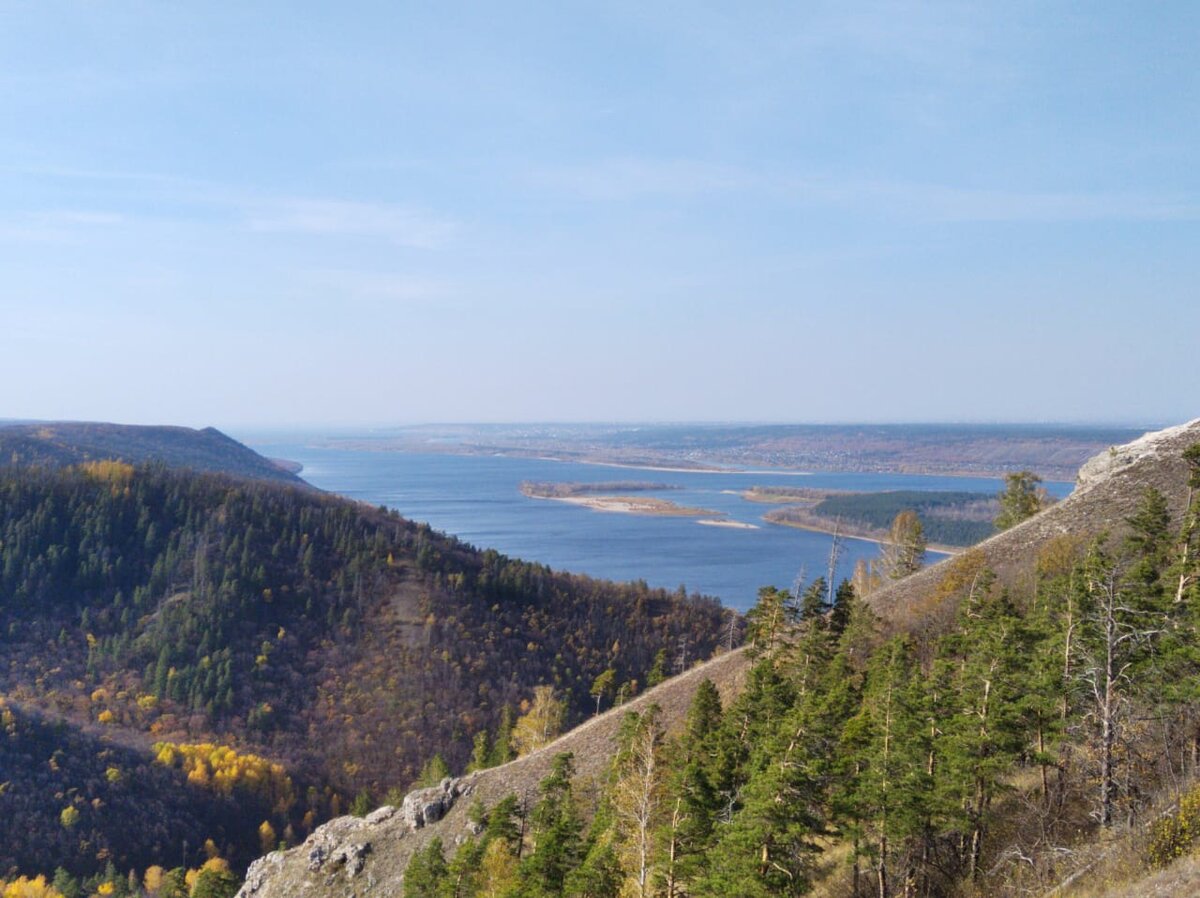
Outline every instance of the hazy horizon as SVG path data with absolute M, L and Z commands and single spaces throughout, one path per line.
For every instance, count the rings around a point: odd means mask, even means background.
M 260 424 L 253 421 L 211 422 L 196 422 L 177 420 L 115 420 L 91 418 L 33 418 L 0 417 L 0 424 L 104 423 L 131 426 L 174 426 L 201 429 L 206 427 L 252 434 L 297 433 L 320 431 L 336 434 L 446 428 L 558 427 L 633 428 L 666 427 L 908 427 L 1005 427 L 1123 429 L 1163 429 L 1195 420 L 1198 416 L 1188 418 L 1154 421 L 1130 419 L 1063 419 L 891 420 L 885 419 L 873 420 L 848 418 L 840 420 L 698 419 L 645 419 L 603 420 L 599 419 L 432 421 L 373 421 L 339 423 L 306 421 Z
M 1200 67 L 1200 5 L 1175 2 L 1151 6 L 887 2 L 809 5 L 504 4 L 297 10 L 289 4 L 189 8 L 125 1 L 11 5 L 0 18 L 0 261 L 7 281 L 0 302 L 0 417 L 251 427 L 375 427 L 403 421 L 1170 422 L 1194 418 L 1200 274 Z

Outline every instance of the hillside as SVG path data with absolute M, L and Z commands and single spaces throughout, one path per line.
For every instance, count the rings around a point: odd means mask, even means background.
M 211 427 L 200 430 L 168 426 L 140 426 L 85 422 L 0 423 L 0 466 L 28 466 L 61 467 L 112 458 L 133 464 L 160 463 L 172 467 L 299 485 L 306 484 L 294 473 Z
M 1166 497 L 1172 515 L 1178 520 L 1188 499 L 1188 468 L 1182 457 L 1183 450 L 1200 439 L 1200 418 L 1188 423 L 1149 434 L 1125 445 L 1113 447 L 1091 458 L 1079 470 L 1076 489 L 1070 496 L 1032 518 L 978 544 L 965 557 L 938 564 L 872 594 L 871 603 L 882 616 L 893 621 L 922 620 L 935 611 L 930 605 L 948 593 L 943 587 L 973 565 L 984 565 L 1014 590 L 1032 590 L 1040 553 L 1055 543 L 1081 545 L 1104 531 L 1117 536 L 1127 529 L 1126 521 L 1147 487 L 1154 487 Z
M 729 654 L 570 734 L 531 758 L 411 797 L 368 818 L 336 820 L 299 848 L 259 860 L 242 891 L 245 898 L 284 895 L 398 894 L 402 869 L 423 883 L 409 894 L 614 896 L 618 894 L 894 896 L 1046 895 L 1066 881 L 1071 895 L 1188 894 L 1200 791 L 1187 792 L 1200 776 L 1196 682 L 1200 680 L 1200 564 L 1197 560 L 1200 420 L 1107 451 L 1083 467 L 1076 495 L 961 556 L 873 594 L 868 608 L 844 585 L 832 609 L 823 606 L 824 584 L 817 580 L 797 608 L 776 590 L 764 590 L 750 618 L 755 651 Z M 519 799 L 521 836 L 470 822 L 463 805 L 493 806 L 507 792 Z M 669 737 L 681 727 L 686 699 L 705 675 L 722 680 L 724 707 L 689 720 L 682 742 Z M 574 798 L 548 756 L 574 752 Z M 421 826 L 422 806 L 435 818 L 449 804 L 446 818 Z M 1186 860 L 1159 873 L 1151 868 L 1182 854 Z
M 589 689 L 609 669 L 614 692 L 636 693 L 659 657 L 686 647 L 691 657 L 707 657 L 729 633 L 729 615 L 711 600 L 578 577 L 485 552 L 381 510 L 306 489 L 210 474 L 101 462 L 63 468 L 0 468 L 0 690 L 13 716 L 9 750 L 36 761 L 0 778 L 0 818 L 20 807 L 27 840 L 0 832 L 0 868 L 47 873 L 35 844 L 57 844 L 62 828 L 58 816 L 74 798 L 41 802 L 50 782 L 88 807 L 110 809 L 81 820 L 99 827 L 103 836 L 78 838 L 58 862 L 80 872 L 113 859 L 125 870 L 159 862 L 164 845 L 190 844 L 191 865 L 202 859 L 203 841 L 193 837 L 210 813 L 167 823 L 166 838 L 122 811 L 103 775 L 108 766 L 67 766 L 55 760 L 54 740 L 94 756 L 117 747 L 186 774 L 187 792 L 161 799 L 186 805 L 192 791 L 236 797 L 241 784 L 276 782 L 265 813 L 244 807 L 283 839 L 295 840 L 357 799 L 370 802 L 410 785 L 436 753 L 455 771 L 465 768 L 475 739 L 493 740 L 540 683 L 553 686 L 566 705 L 567 724 L 583 719 L 595 705 Z M 246 863 L 261 850 L 254 830 L 223 825 L 206 834 L 234 865 Z M 97 856 L 106 839 L 115 847 Z
M 507 795 L 535 796 L 556 755 L 568 752 L 574 756 L 576 777 L 588 794 L 596 795 L 607 770 L 622 722 L 630 712 L 642 712 L 651 705 L 660 706 L 666 719 L 680 725 L 700 683 L 708 678 L 728 701 L 743 688 L 749 660 L 744 650 L 735 650 L 702 664 L 650 690 L 633 701 L 590 720 L 537 751 L 505 765 L 469 775 L 432 791 L 436 797 L 448 796 L 448 806 L 442 818 L 416 828 L 404 808 L 382 808 L 367 819 L 350 817 L 337 819 L 318 830 L 304 845 L 288 852 L 275 852 L 253 864 L 241 894 L 245 898 L 280 898 L 313 891 L 342 894 L 357 887 L 376 895 L 401 895 L 404 870 L 412 858 L 437 837 L 450 846 L 471 836 L 470 808 L 476 801 L 490 808 Z M 348 854 L 364 858 L 365 865 L 356 870 L 344 861 Z

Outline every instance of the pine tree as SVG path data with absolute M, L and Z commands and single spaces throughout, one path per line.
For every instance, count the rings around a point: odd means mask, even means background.
M 797 613 L 789 593 L 773 587 L 764 587 L 759 590 L 755 606 L 746 614 L 747 624 L 747 634 L 752 652 L 770 654 L 775 651 L 782 637 L 796 621 Z
M 1028 470 L 1007 474 L 1005 490 L 998 494 L 1000 505 L 1000 512 L 995 520 L 994 525 L 998 531 L 1007 529 L 1029 518 L 1043 507 L 1048 500 L 1044 491 L 1039 488 L 1042 479 Z
M 625 879 L 619 859 L 611 841 L 611 830 L 605 836 L 592 844 L 580 864 L 568 873 L 565 879 L 562 895 L 566 898 L 617 898 L 623 894 L 622 885 Z
M 874 654 L 869 668 L 858 713 L 846 723 L 842 740 L 843 765 L 847 775 L 839 804 L 851 835 L 856 837 L 856 854 L 869 856 L 874 862 L 877 895 L 881 898 L 890 896 L 894 853 L 921 836 L 928 816 L 929 780 L 927 772 L 928 747 L 922 709 L 914 702 L 917 673 L 909 643 L 898 636 Z
M 241 883 L 236 876 L 227 869 L 204 869 L 199 872 L 189 898 L 233 898 L 239 889 Z
M 495 767 L 511 761 L 515 757 L 512 745 L 512 735 L 515 724 L 514 712 L 510 705 L 505 704 L 501 711 L 500 719 L 492 746 L 488 761 L 488 767 Z
M 688 711 L 680 739 L 666 747 L 666 765 L 669 771 L 664 798 L 665 812 L 658 837 L 659 851 L 659 882 L 664 898 L 673 898 L 686 893 L 687 886 L 702 874 L 719 803 L 711 777 L 718 760 L 717 737 L 722 719 L 720 696 L 714 684 L 706 678 L 697 688 Z
M 404 898 L 440 898 L 440 892 L 448 876 L 448 867 L 445 860 L 443 844 L 440 837 L 435 837 L 425 848 L 413 855 L 405 871 L 404 878 Z
M 582 825 L 574 799 L 571 782 L 574 771 L 571 753 L 554 756 L 550 773 L 539 785 L 541 797 L 531 814 L 533 848 L 520 864 L 520 875 L 523 889 L 533 896 L 561 895 L 567 874 L 578 865 L 583 856 Z
M 758 749 L 759 761 L 741 792 L 740 806 L 729 822 L 720 826 L 713 853 L 718 860 L 708 866 L 706 875 L 695 884 L 694 894 L 701 896 L 737 895 L 758 898 L 806 894 L 809 888 L 813 857 L 819 849 L 815 838 L 824 832 L 820 786 L 811 773 L 812 760 L 800 735 L 804 725 L 791 716 L 777 725 L 768 742 Z
M 1014 761 L 1026 746 L 1022 703 L 1027 684 L 1027 661 L 1031 645 L 1030 636 L 1005 594 L 997 597 L 981 591 L 961 607 L 959 633 L 945 641 L 955 669 L 955 703 L 961 711 L 946 721 L 946 789 L 950 792 L 952 803 L 959 808 L 966 839 L 965 865 L 969 879 L 978 878 L 984 840 L 993 801 Z

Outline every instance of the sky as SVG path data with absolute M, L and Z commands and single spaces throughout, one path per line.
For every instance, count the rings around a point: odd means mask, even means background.
M 234 427 L 357 426 L 460 421 L 1062 421 L 1167 424 L 1200 416 L 1200 4 L 1116 2 L 519 3 L 201 3 L 0 1 L 0 418 L 76 419 Z

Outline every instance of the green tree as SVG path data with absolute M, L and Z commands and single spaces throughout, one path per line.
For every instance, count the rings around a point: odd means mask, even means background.
M 612 694 L 615 685 L 616 677 L 616 671 L 612 668 L 608 668 L 596 677 L 591 686 L 590 693 L 596 700 L 595 714 L 599 715 L 602 698 Z
M 1013 764 L 1026 747 L 1025 702 L 1031 683 L 1029 662 L 1032 646 L 1028 631 L 1005 595 L 995 596 L 977 590 L 972 600 L 964 603 L 960 611 L 960 628 L 956 637 L 946 640 L 955 674 L 955 706 L 960 710 L 946 721 L 946 781 L 947 803 L 955 808 L 967 835 L 965 860 L 967 875 L 973 880 L 978 877 L 985 835 L 990 821 L 992 804 Z
M 620 862 L 609 837 L 611 831 L 602 838 L 594 842 L 589 848 L 582 862 L 567 875 L 564 884 L 563 893 L 564 898 L 617 898 L 621 895 L 624 878 Z
M 63 896 L 63 898 L 81 898 L 82 890 L 78 880 L 73 877 L 67 870 L 60 866 L 55 871 L 51 885 L 53 889 Z
M 446 778 L 450 776 L 450 769 L 440 754 L 435 753 L 423 766 L 418 778 L 414 781 L 410 788 L 416 789 L 437 786 Z
M 994 521 L 995 528 L 999 531 L 1005 530 L 1023 521 L 1037 513 L 1047 502 L 1046 492 L 1039 485 L 1043 482 L 1039 476 L 1029 471 L 1020 471 L 1007 474 L 1005 478 L 1005 489 L 999 493 L 1000 511 Z
M 471 759 L 468 764 L 466 773 L 470 773 L 488 768 L 493 754 L 493 747 L 487 731 L 483 729 L 474 735 Z
M 414 854 L 405 870 L 404 881 L 404 898 L 440 898 L 441 890 L 448 877 L 449 870 L 445 860 L 443 843 L 440 837 L 434 837 L 424 849 Z
M 566 753 L 554 756 L 550 773 L 539 785 L 540 798 L 531 815 L 533 849 L 522 861 L 519 869 L 523 888 L 534 896 L 561 895 L 568 873 L 580 863 L 583 855 L 582 824 L 575 802 L 571 781 L 574 774 L 572 754 Z
M 164 874 L 158 898 L 188 898 L 189 892 L 186 880 L 186 872 L 181 866 L 170 870 Z
M 490 753 L 488 766 L 493 767 L 501 765 L 510 761 L 515 757 L 512 741 L 515 719 L 514 711 L 510 705 L 505 704 L 501 711 L 500 719 Z
M 200 871 L 191 892 L 190 898 L 232 898 L 240 888 L 240 881 L 233 873 L 228 870 L 205 869 Z
M 883 898 L 890 894 L 895 855 L 902 855 L 905 844 L 921 837 L 928 814 L 929 787 L 927 730 L 916 686 L 920 681 L 909 642 L 898 636 L 877 651 L 870 663 L 858 712 L 848 721 L 844 729 L 840 749 L 846 781 L 838 804 L 847 828 L 854 839 L 856 860 L 861 855 L 873 860 L 878 894 Z
M 747 625 L 747 634 L 752 651 L 756 653 L 761 652 L 769 654 L 774 652 L 783 636 L 796 621 L 797 613 L 789 593 L 774 587 L 763 587 L 758 592 L 756 604 L 746 613 Z

